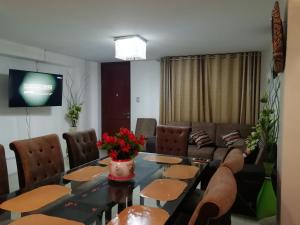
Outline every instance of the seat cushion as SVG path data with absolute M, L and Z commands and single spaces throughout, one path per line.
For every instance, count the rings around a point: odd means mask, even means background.
M 200 148 L 199 148 L 195 145 L 189 145 L 188 148 L 188 156 L 191 157 L 200 158 L 211 159 L 213 158 L 213 154 L 215 150 L 215 147 L 213 146 L 208 146 Z
M 226 148 L 220 147 L 218 148 L 216 148 L 215 152 L 214 150 L 213 160 L 219 160 L 223 162 L 229 150 L 229 149 L 225 147 Z

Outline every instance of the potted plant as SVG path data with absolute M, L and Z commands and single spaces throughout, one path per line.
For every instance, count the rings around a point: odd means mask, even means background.
M 112 136 L 111 136 L 106 133 L 102 134 L 102 140 L 98 141 L 97 145 L 99 149 L 100 148 L 108 151 L 108 154 L 111 159 L 109 166 L 109 179 L 119 181 L 124 181 L 131 180 L 134 176 L 134 163 L 133 159 L 138 155 L 138 152 L 142 150 L 144 143 L 144 136 L 136 137 L 131 131 L 126 128 L 120 128 L 119 132 Z
M 259 148 L 259 153 L 258 157 L 261 157 L 260 163 L 262 161 L 265 169 L 266 178 L 267 177 L 264 181 L 257 199 L 256 212 L 257 217 L 260 219 L 268 216 L 272 216 L 276 214 L 276 191 L 277 175 L 273 173 L 277 171 L 277 146 L 279 127 L 279 94 L 280 82 L 279 77 L 273 80 L 269 80 L 268 85 L 268 90 L 260 101 L 264 105 L 259 115 L 258 121 L 250 135 L 246 140 L 247 149 L 251 152 Z M 271 176 L 271 180 L 269 179 Z
M 76 88 L 73 80 L 71 74 L 69 74 L 66 79 L 66 83 L 67 91 L 65 97 L 67 104 L 67 111 L 65 115 L 66 119 L 70 123 L 71 127 L 70 131 L 76 131 L 80 117 L 80 113 L 82 112 L 82 108 L 84 103 L 82 100 L 83 91 L 84 91 L 87 84 L 87 82 L 88 76 L 82 76 L 80 82 L 80 87 Z
M 66 118 L 70 121 L 71 125 L 72 128 L 76 128 L 78 124 L 80 113 L 82 109 L 82 103 L 71 103 L 69 104 L 68 105 L 68 110 L 66 114 Z

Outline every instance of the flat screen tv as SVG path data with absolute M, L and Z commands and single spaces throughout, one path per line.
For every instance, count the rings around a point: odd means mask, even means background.
M 9 107 L 30 107 L 53 106 L 61 106 L 62 104 L 63 75 L 37 72 L 9 69 Z

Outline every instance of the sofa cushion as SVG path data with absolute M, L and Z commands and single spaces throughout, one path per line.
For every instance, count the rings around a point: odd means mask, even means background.
M 199 148 L 195 145 L 189 145 L 188 150 L 188 156 L 191 157 L 200 158 L 211 159 L 213 158 L 213 154 L 215 149 L 216 148 L 212 146 L 208 146 L 200 148 Z
M 234 130 L 222 136 L 222 138 L 225 143 L 227 147 L 230 147 L 240 140 L 241 138 L 240 132 L 238 130 Z
M 212 141 L 206 132 L 207 131 L 205 131 L 201 129 L 197 129 L 190 133 L 191 138 L 192 138 L 199 148 L 210 145 L 214 144 L 213 143 Z
M 229 149 L 225 147 L 226 148 L 221 147 L 217 147 L 215 151 L 214 150 L 213 160 L 219 160 L 223 162 L 229 150 Z
M 229 147 L 230 149 L 237 148 L 239 149 L 243 152 L 245 152 L 247 148 L 247 146 L 245 140 L 246 139 L 240 138 L 239 140 L 235 142 L 231 145 Z
M 197 129 L 200 129 L 206 131 L 206 132 L 212 141 L 215 143 L 216 135 L 215 137 L 216 129 L 216 124 L 214 123 L 204 123 L 196 122 L 192 122 L 192 132 Z
M 251 125 L 237 124 L 224 124 L 218 123 L 220 124 L 216 124 L 216 143 L 215 141 L 216 146 L 221 147 L 226 147 L 226 144 L 222 138 L 222 136 L 223 136 L 235 130 L 237 130 L 240 132 L 241 138 L 245 139 L 250 135 L 252 127 Z

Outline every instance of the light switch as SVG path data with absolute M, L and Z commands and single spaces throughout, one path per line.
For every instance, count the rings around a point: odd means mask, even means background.
M 140 97 L 136 97 L 136 102 L 139 103 L 140 101 Z

